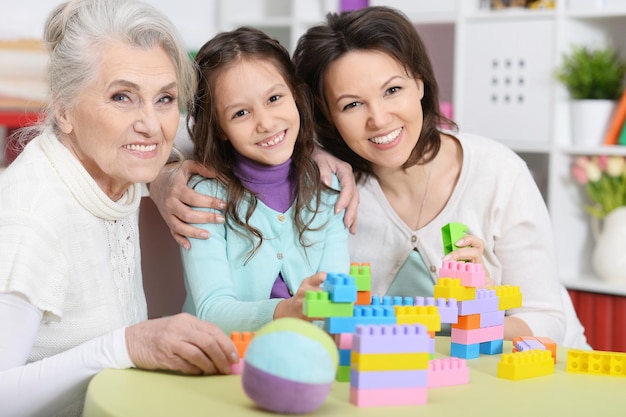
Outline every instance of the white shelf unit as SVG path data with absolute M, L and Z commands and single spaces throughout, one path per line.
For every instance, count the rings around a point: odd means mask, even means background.
M 386 5 L 402 10 L 415 24 L 428 47 L 442 91 L 441 101 L 452 100 L 454 117 L 462 130 L 489 136 L 507 145 L 526 160 L 544 196 L 553 221 L 560 278 L 570 288 L 583 288 L 604 293 L 625 294 L 626 288 L 602 283 L 593 274 L 591 267 L 591 251 L 593 243 L 589 217 L 582 209 L 585 194 L 570 178 L 570 168 L 575 156 L 607 154 L 626 155 L 626 148 L 600 146 L 580 148 L 572 145 L 567 90 L 554 79 L 555 68 L 560 64 L 563 55 L 573 44 L 594 47 L 614 45 L 626 56 L 626 0 L 557 0 L 555 9 L 537 10 L 522 9 L 490 10 L 479 0 L 370 0 L 370 5 Z M 438 31 L 448 32 L 448 36 L 429 36 Z

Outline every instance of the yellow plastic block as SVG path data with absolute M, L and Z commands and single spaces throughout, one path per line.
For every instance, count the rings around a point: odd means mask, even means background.
M 358 371 L 386 371 L 415 370 L 428 369 L 428 365 L 430 357 L 429 352 L 407 353 L 361 353 L 352 351 L 351 356 L 351 367 Z
M 441 331 L 441 319 L 437 306 L 394 306 L 397 325 L 406 324 L 421 324 L 426 326 L 427 331 L 432 332 Z
M 626 377 L 626 353 L 603 351 L 590 351 L 573 349 L 568 351 L 567 365 L 566 372 L 584 373 L 600 375 L 622 376 Z
M 551 352 L 547 350 L 535 349 L 514 353 L 503 354 L 501 360 L 498 364 L 498 369 L 497 373 L 498 377 L 511 380 L 520 380 L 554 373 L 554 363 Z
M 443 298 L 448 299 L 453 298 L 459 301 L 473 300 L 476 296 L 476 288 L 472 287 L 466 287 L 461 285 L 461 280 L 458 278 L 439 278 L 436 285 L 434 287 L 434 299 Z
M 496 295 L 499 299 L 499 310 L 507 310 L 520 307 L 522 306 L 522 295 L 519 286 L 506 285 L 497 286 L 489 287 L 490 290 L 495 290 Z

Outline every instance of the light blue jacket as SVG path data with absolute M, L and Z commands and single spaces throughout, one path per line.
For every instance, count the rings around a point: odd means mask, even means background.
M 250 221 L 251 225 L 263 233 L 264 242 L 252 258 L 248 259 L 252 245 L 251 241 L 226 224 L 196 224 L 195 226 L 209 231 L 211 237 L 207 240 L 191 239 L 191 250 L 181 249 L 187 295 L 183 310 L 215 324 L 228 334 L 232 331 L 255 331 L 273 319 L 274 311 L 281 299 L 269 299 L 272 287 L 280 271 L 291 293 L 295 293 L 304 279 L 318 272 L 348 273 L 350 264 L 348 241 L 348 231 L 343 222 L 343 211 L 335 215 L 334 206 L 339 194 L 323 191 L 321 204 L 310 231 L 305 234 L 306 241 L 312 244 L 305 248 L 300 243 L 294 220 L 294 204 L 283 214 L 272 209 L 259 201 Z M 217 197 L 225 200 L 226 188 L 215 180 L 206 180 L 198 183 L 195 188 L 199 193 Z M 338 181 L 333 177 L 333 188 L 339 189 Z M 200 209 L 206 211 L 221 212 L 213 209 Z M 247 204 L 243 204 L 242 213 L 247 209 Z

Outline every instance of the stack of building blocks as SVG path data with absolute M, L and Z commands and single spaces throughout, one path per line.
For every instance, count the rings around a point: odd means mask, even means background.
M 512 380 L 518 380 L 547 375 L 554 373 L 554 361 L 551 352 L 547 350 L 537 349 L 532 349 L 520 352 L 503 354 L 498 364 L 497 377 Z
M 357 288 L 357 294 L 356 305 L 370 305 L 371 295 L 371 268 L 369 263 L 351 263 L 349 274 L 351 276 L 355 279 L 355 284 Z
M 504 322 L 505 310 L 521 306 L 521 293 L 517 286 L 498 286 L 487 288 L 482 288 L 485 284 L 485 274 L 482 264 L 456 261 L 443 261 L 439 273 L 439 278 L 434 288 L 434 294 L 435 298 L 456 299 L 458 307 L 458 323 L 452 324 L 451 335 L 451 356 L 460 358 L 469 359 L 477 358 L 481 354 L 500 354 L 503 350 Z M 446 254 L 457 248 L 452 244 L 463 237 L 468 229 L 465 225 L 458 223 L 450 223 L 442 228 L 442 238 Z
M 423 404 L 427 403 L 429 351 L 430 337 L 425 327 L 419 325 L 359 325 L 353 336 L 350 383 L 350 403 L 360 407 Z
M 518 352 L 535 349 L 547 350 L 550 351 L 554 361 L 556 364 L 557 352 L 557 346 L 555 342 L 548 337 L 524 336 L 515 338 L 512 341 L 513 346 L 512 351 L 513 353 Z
M 231 374 L 241 374 L 243 370 L 245 354 L 248 346 L 256 334 L 256 332 L 231 332 L 230 338 L 234 343 L 238 353 L 240 360 L 237 364 L 231 365 Z
M 611 376 L 617 376 L 626 377 L 626 353 L 605 351 L 590 351 L 584 350 L 572 349 L 568 351 L 566 372 Z

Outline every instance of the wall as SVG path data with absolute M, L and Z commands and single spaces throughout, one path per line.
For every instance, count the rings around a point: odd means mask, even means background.
M 162 10 L 178 27 L 188 48 L 192 50 L 198 49 L 204 42 L 212 37 L 217 31 L 217 2 L 212 0 L 208 1 L 200 0 L 143 0 Z M 24 0 L 16 1 L 2 0 L 0 7 L 0 16 L 2 16 L 2 25 L 0 25 L 0 39 L 37 38 L 41 38 L 43 25 L 48 14 L 59 1 L 41 0 Z

